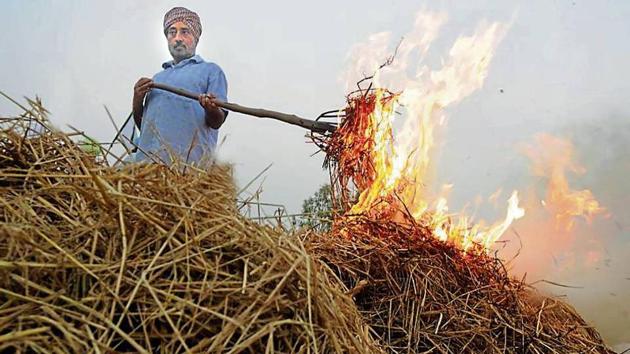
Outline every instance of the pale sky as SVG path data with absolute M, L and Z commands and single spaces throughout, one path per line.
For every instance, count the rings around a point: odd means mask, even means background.
M 170 59 L 161 27 L 164 13 L 174 6 L 185 6 L 199 13 L 204 29 L 197 52 L 207 60 L 218 63 L 225 71 L 229 85 L 228 100 L 242 105 L 271 109 L 314 118 L 321 112 L 343 106 L 345 93 L 339 78 L 345 68 L 345 57 L 352 46 L 376 32 L 391 31 L 396 39 L 410 30 L 417 10 L 446 11 L 448 19 L 430 53 L 437 64 L 459 35 L 470 35 L 480 21 L 512 23 L 497 50 L 483 88 L 449 110 L 449 122 L 441 145 L 438 173 L 439 181 L 453 183 L 453 203 L 460 207 L 478 195 L 487 196 L 502 186 L 505 190 L 524 188 L 529 177 L 526 163 L 514 147 L 520 142 L 530 142 L 534 133 L 549 132 L 572 137 L 588 172 L 577 187 L 592 189 L 605 205 L 615 207 L 614 220 L 621 226 L 615 235 L 615 244 L 630 249 L 627 204 L 630 185 L 624 177 L 630 169 L 627 138 L 630 138 L 630 1 L 592 1 L 568 0 L 510 1 L 498 0 L 472 1 L 257 1 L 85 1 L 1 0 L 0 21 L 4 27 L 0 49 L 0 90 L 15 98 L 40 96 L 52 114 L 52 121 L 62 129 L 69 123 L 99 140 L 110 141 L 115 132 L 102 107 L 106 104 L 120 125 L 130 111 L 133 85 L 140 76 L 151 76 L 161 69 L 161 63 Z M 219 134 L 227 140 L 220 150 L 221 159 L 234 164 L 238 184 L 243 185 L 270 164 L 274 164 L 264 177 L 262 200 L 285 205 L 290 213 L 299 212 L 302 201 L 327 181 L 327 172 L 321 169 L 322 155 L 311 156 L 317 149 L 306 142 L 304 130 L 278 122 L 231 113 Z M 16 114 L 19 109 L 0 99 L 0 116 Z M 621 291 L 630 294 L 627 284 Z

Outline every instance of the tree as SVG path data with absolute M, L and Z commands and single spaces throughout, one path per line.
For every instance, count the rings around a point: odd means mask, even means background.
M 314 195 L 305 200 L 302 205 L 302 219 L 300 222 L 300 226 L 310 228 L 316 231 L 321 232 L 329 231 L 332 224 L 333 208 L 331 190 L 330 184 L 323 184 L 314 194 Z
M 101 148 L 99 143 L 94 139 L 90 137 L 86 136 L 78 142 L 78 146 L 84 151 L 88 154 L 97 157 L 101 156 L 102 154 Z

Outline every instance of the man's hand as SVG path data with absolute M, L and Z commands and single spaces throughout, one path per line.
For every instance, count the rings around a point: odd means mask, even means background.
M 214 129 L 219 129 L 225 120 L 225 116 L 223 111 L 217 106 L 215 102 L 216 98 L 213 94 L 207 93 L 199 96 L 199 103 L 204 109 L 206 113 L 206 124 Z
M 153 81 L 154 80 L 144 77 L 138 80 L 134 86 L 134 102 L 137 98 L 137 100 L 143 101 L 146 95 L 151 89 L 151 85 Z
M 134 86 L 134 92 L 132 105 L 134 120 L 139 128 L 141 125 L 143 111 L 144 107 L 143 108 L 144 99 L 146 95 L 151 89 L 151 85 L 153 82 L 153 80 L 148 78 L 143 77 L 138 80 Z
M 210 111 L 214 109 L 218 109 L 218 105 L 217 107 L 214 101 L 216 98 L 216 96 L 210 93 L 206 93 L 208 94 L 203 94 L 199 96 L 199 101 L 201 105 L 206 111 Z

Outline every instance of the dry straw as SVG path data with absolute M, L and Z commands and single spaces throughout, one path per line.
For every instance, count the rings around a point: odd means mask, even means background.
M 379 352 L 420 353 L 609 353 L 596 331 L 585 323 L 568 304 L 539 295 L 522 283 L 509 278 L 500 261 L 487 255 L 468 255 L 433 238 L 429 230 L 413 222 L 404 223 L 380 222 L 358 217 L 338 220 L 331 234 L 304 233 L 302 239 L 252 222 L 238 215 L 230 168 L 216 165 L 208 171 L 171 169 L 156 164 L 114 168 L 77 146 L 69 136 L 48 127 L 40 104 L 34 101 L 20 118 L 3 119 L 0 135 L 0 351 L 84 353 L 128 352 L 315 353 L 372 353 Z
M 465 254 L 454 246 L 437 240 L 426 227 L 411 223 L 405 224 L 383 223 L 360 217 L 353 217 L 342 221 L 338 220 L 333 232 L 325 235 L 307 234 L 309 252 L 320 258 L 343 283 L 375 335 L 387 351 L 399 353 L 612 353 L 603 342 L 599 334 L 582 319 L 571 306 L 557 299 L 543 296 L 522 282 L 509 277 L 500 259 L 483 254 Z
M 81 149 L 66 135 L 48 128 L 37 102 L 31 102 L 35 108 L 27 110 L 23 117 L 2 120 L 0 143 L 0 351 L 58 352 L 73 353 L 125 351 L 174 353 L 179 352 L 264 353 L 371 352 L 378 351 L 351 299 L 329 280 L 297 239 L 270 228 L 258 225 L 238 215 L 235 204 L 235 192 L 229 167 L 214 166 L 207 172 L 189 169 L 185 174 L 157 165 L 132 166 L 118 169 L 109 167 Z

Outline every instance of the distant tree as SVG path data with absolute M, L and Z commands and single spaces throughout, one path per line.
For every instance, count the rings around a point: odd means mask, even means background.
M 101 152 L 100 144 L 94 139 L 90 137 L 86 136 L 78 142 L 78 146 L 84 151 L 88 154 L 97 157 L 101 155 L 102 155 L 102 150 Z
M 299 224 L 303 227 L 311 228 L 317 231 L 321 232 L 330 230 L 332 223 L 332 216 L 333 208 L 331 190 L 331 186 L 328 184 L 324 184 L 310 197 L 303 202 L 302 211 L 303 217 Z

